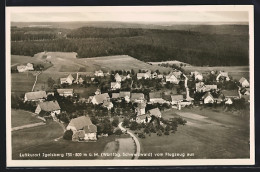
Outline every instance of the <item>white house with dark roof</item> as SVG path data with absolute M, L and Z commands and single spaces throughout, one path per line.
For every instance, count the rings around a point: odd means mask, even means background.
M 52 115 L 50 116 L 55 117 L 56 114 L 60 114 L 60 111 L 61 109 L 57 101 L 47 101 L 43 102 L 40 102 L 36 108 L 35 111 L 36 114 L 44 114 L 40 116 L 45 116 Z
M 247 79 L 243 77 L 239 80 L 239 84 L 240 83 L 242 87 L 249 87 L 250 85 Z
M 46 92 L 44 91 L 37 91 L 35 92 L 29 92 L 25 93 L 24 100 L 24 102 L 29 101 L 42 101 L 46 99 L 47 97 Z
M 97 130 L 97 128 L 92 122 L 88 116 L 83 116 L 79 117 L 72 119 L 66 128 L 66 130 L 72 130 L 73 132 L 72 140 L 74 141 L 85 140 L 97 140 L 96 136 Z
M 72 75 L 70 73 L 68 76 L 64 78 L 60 78 L 60 84 L 65 84 L 66 83 L 70 85 L 73 83 L 74 79 Z
M 166 77 L 166 82 L 169 82 L 175 84 L 179 84 L 180 79 L 180 75 L 182 75 L 178 72 L 171 72 L 170 74 L 166 75 L 165 79 Z
M 109 93 L 105 93 L 97 95 L 96 95 L 92 98 L 91 102 L 94 104 L 100 104 L 104 103 L 104 102 L 109 100 L 110 98 L 108 94 Z
M 121 82 L 122 80 L 122 78 L 117 72 L 114 76 L 114 77 L 116 81 L 117 82 Z

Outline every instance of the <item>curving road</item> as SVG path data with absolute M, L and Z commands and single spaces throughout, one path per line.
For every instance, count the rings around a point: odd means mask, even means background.
M 134 157 L 134 159 L 138 159 L 139 156 L 138 156 L 140 153 L 140 143 L 136 136 L 132 133 L 129 131 L 126 132 L 129 133 L 134 140 L 136 145 L 136 152 L 137 156 Z M 122 122 L 120 122 L 118 126 L 124 133 L 126 130 L 123 126 L 122 128 Z

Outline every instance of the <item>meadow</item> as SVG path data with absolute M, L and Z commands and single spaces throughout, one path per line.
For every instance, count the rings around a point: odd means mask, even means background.
M 33 113 L 22 110 L 16 110 L 12 109 L 11 112 L 11 125 L 12 127 L 16 127 L 25 125 L 30 124 L 42 122 L 43 121 L 37 118 L 35 117 L 37 116 L 32 116 L 32 114 Z
M 173 134 L 160 136 L 153 134 L 150 136 L 146 135 L 146 139 L 139 139 L 142 153 L 147 153 L 151 152 L 156 153 L 163 153 L 163 157 L 154 157 L 152 158 L 165 159 L 175 159 L 173 158 L 182 159 L 181 157 L 170 157 L 164 153 L 185 153 L 186 155 L 193 152 L 194 156 L 185 157 L 182 158 L 200 159 L 218 159 L 241 158 L 249 158 L 249 115 L 244 118 L 239 118 L 239 117 L 227 112 L 218 112 L 211 109 L 206 109 L 194 108 L 192 109 L 182 109 L 182 111 L 170 110 L 162 113 L 162 118 L 169 119 L 175 117 L 183 117 L 188 123 L 184 126 L 179 126 L 177 132 Z M 145 159 L 151 157 L 139 157 Z

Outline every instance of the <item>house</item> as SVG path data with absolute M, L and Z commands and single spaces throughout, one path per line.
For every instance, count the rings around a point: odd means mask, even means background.
M 60 114 L 60 109 L 61 109 L 57 101 L 46 101 L 44 102 L 40 102 L 37 106 L 35 110 L 35 113 L 41 116 L 51 115 L 54 118 L 56 114 Z
M 112 93 L 112 99 L 115 99 L 119 98 L 119 93 Z
M 211 104 L 209 103 L 213 104 L 215 102 L 214 97 L 209 93 L 211 92 L 206 92 L 202 97 L 202 99 L 205 105 L 206 104 Z
M 111 90 L 114 90 L 121 89 L 121 83 L 119 82 L 111 82 Z
M 126 102 L 130 103 L 128 102 L 130 102 L 130 97 L 131 93 L 126 91 L 120 91 L 119 96 L 120 98 L 124 98 Z
M 162 74 L 158 74 L 157 77 L 157 78 L 162 79 L 163 79 L 164 76 Z
M 141 123 L 147 123 L 151 121 L 151 115 L 149 114 L 143 114 L 136 117 L 136 122 L 140 124 Z
M 206 85 L 202 82 L 199 82 L 195 84 L 196 88 L 196 92 L 205 92 L 213 90 L 217 90 L 217 85 Z
M 99 71 L 95 71 L 94 75 L 98 77 L 104 77 L 104 74 L 102 70 L 97 70 Z
M 114 77 L 116 81 L 117 82 L 121 82 L 122 80 L 122 78 L 117 72 Z
M 110 97 L 109 97 L 108 93 L 104 93 L 102 94 L 96 95 L 92 98 L 91 102 L 94 104 L 100 104 L 104 103 L 104 102 L 109 100 Z
M 142 115 L 146 114 L 145 113 L 146 103 L 138 103 L 138 105 L 136 109 L 135 108 L 135 112 L 137 113 L 137 116 Z
M 74 141 L 87 140 L 97 140 L 96 135 L 97 131 L 97 127 L 93 124 L 88 116 L 83 116 L 79 117 L 72 119 L 66 128 L 66 130 L 72 130 L 73 132 L 72 140 Z
M 178 76 L 176 76 L 172 71 L 170 74 L 166 76 L 166 82 L 174 83 L 175 84 L 179 84 L 180 79 L 179 81 Z
M 31 71 L 34 70 L 33 65 L 34 64 L 28 63 L 26 64 L 28 65 L 21 65 L 17 66 L 18 73 L 19 72 Z
M 152 116 L 156 117 L 157 118 L 161 118 L 162 115 L 159 109 L 160 108 L 156 108 L 149 110 L 149 114 Z
M 239 84 L 240 83 L 242 87 L 249 87 L 250 85 L 247 79 L 243 77 L 239 80 Z
M 203 76 L 200 72 L 196 71 L 192 72 L 191 71 L 191 76 L 194 76 L 194 79 L 197 80 L 202 81 L 203 80 Z
M 59 95 L 64 97 L 73 96 L 73 89 L 57 89 L 57 92 Z
M 139 103 L 144 102 L 145 98 L 144 99 L 144 94 L 142 93 L 132 93 L 131 96 L 130 100 L 133 102 Z
M 162 104 L 166 102 L 163 98 L 162 95 L 162 93 L 158 92 L 150 92 L 149 94 L 150 102 L 153 103 L 161 103 Z
M 60 78 L 60 84 L 65 84 L 66 83 L 70 85 L 73 83 L 74 79 L 72 75 L 70 73 L 68 76 L 64 78 Z
M 113 103 L 109 101 L 105 101 L 102 106 L 108 108 L 106 109 L 111 110 L 113 107 Z
M 171 95 L 171 101 L 172 105 L 175 105 L 183 101 L 184 99 L 183 95 Z
M 225 98 L 225 104 L 231 105 L 232 103 L 233 105 L 233 102 L 231 98 L 227 98 L 226 100 Z
M 46 99 L 47 97 L 46 92 L 44 91 L 38 91 L 36 92 L 29 92 L 25 93 L 24 100 L 24 102 L 29 101 L 42 101 Z
M 144 79 L 148 79 L 151 78 L 151 73 L 149 72 L 145 72 L 147 73 L 137 73 L 137 78 L 138 80 L 144 78 Z
M 239 95 L 238 90 L 223 90 L 221 91 L 223 95 L 224 95 L 227 100 L 229 98 L 234 99 L 239 99 L 240 98 Z
M 230 80 L 230 79 L 228 75 L 228 72 L 226 72 L 220 71 L 217 77 L 216 76 L 216 81 L 218 82 L 221 81 L 225 81 L 223 80 L 228 81 Z
M 250 95 L 250 88 L 241 88 L 240 93 L 243 95 Z

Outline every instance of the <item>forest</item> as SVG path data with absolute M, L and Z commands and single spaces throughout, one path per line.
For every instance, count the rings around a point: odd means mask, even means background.
M 155 62 L 176 60 L 198 66 L 240 66 L 249 64 L 249 35 L 247 34 L 236 35 L 224 34 L 212 34 L 199 32 L 179 30 L 146 29 L 140 28 L 105 28 L 85 27 L 64 31 L 66 32 L 59 33 L 60 29 L 50 28 L 31 28 L 27 27 L 23 28 L 17 28 L 15 27 L 11 29 L 11 53 L 14 55 L 23 55 L 32 56 L 38 52 L 47 51 L 78 52 L 78 58 L 86 58 L 102 56 L 117 55 L 128 55 L 140 60 L 147 62 Z

